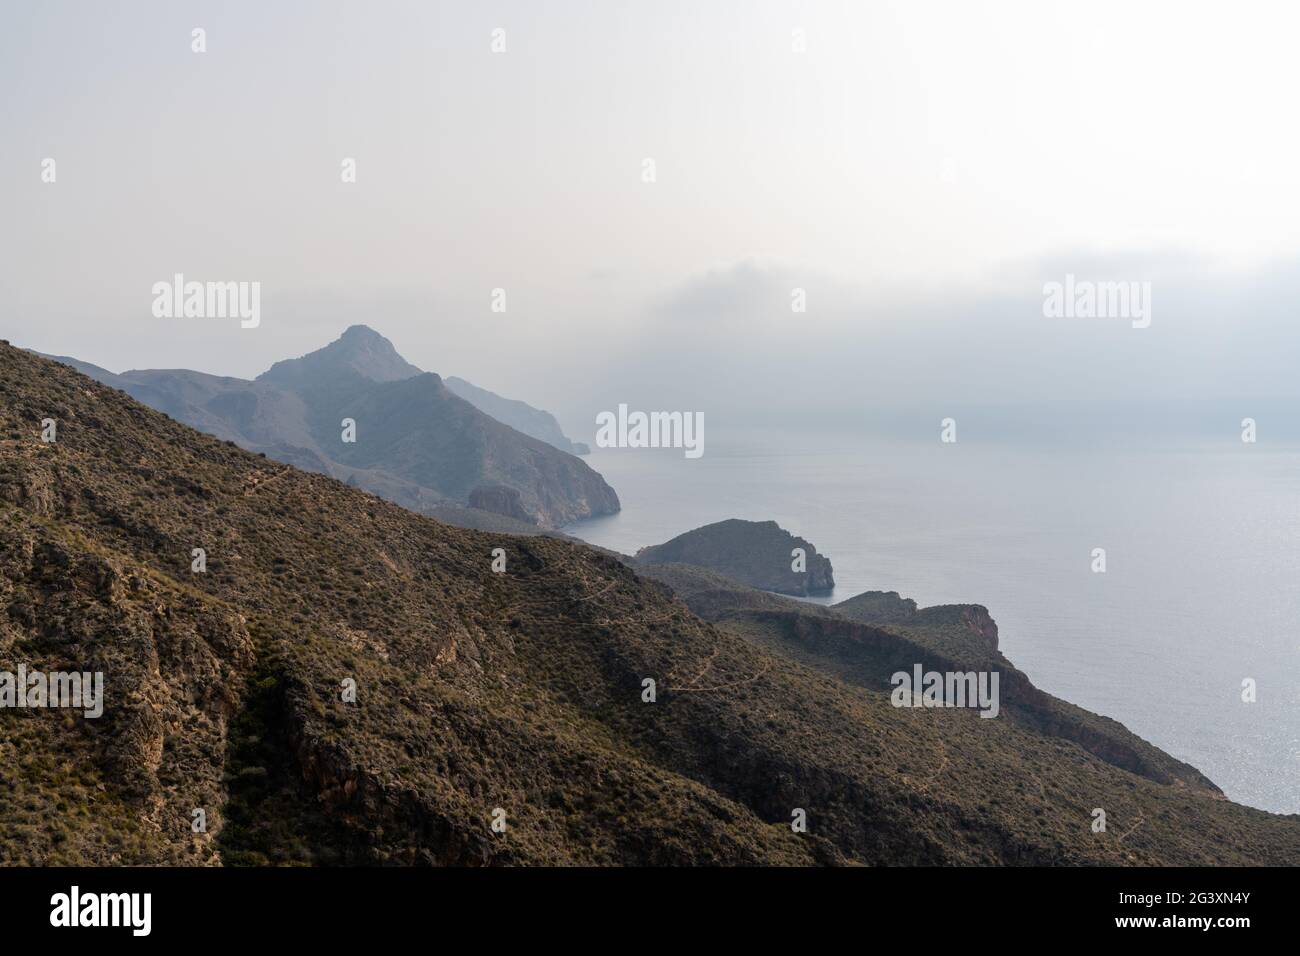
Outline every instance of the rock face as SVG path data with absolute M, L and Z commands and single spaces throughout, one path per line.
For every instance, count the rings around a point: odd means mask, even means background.
M 898 593 L 892 592 L 865 592 L 832 606 L 834 610 L 847 617 L 870 624 L 901 624 L 909 627 L 930 630 L 956 628 L 970 633 L 994 650 L 998 649 L 998 628 L 987 608 L 981 605 L 946 605 L 918 608 L 914 600 L 901 598 Z
M 288 464 L 342 479 L 418 512 L 433 513 L 441 504 L 467 504 L 472 489 L 494 484 L 517 492 L 519 504 L 504 514 L 543 528 L 554 528 L 578 519 L 618 512 L 618 497 L 600 475 L 576 458 L 502 423 L 455 395 L 437 375 L 423 372 L 403 359 L 387 339 L 365 326 L 352 326 L 336 341 L 301 358 L 280 361 L 253 382 L 184 370 L 136 370 L 117 375 L 74 359 L 58 359 L 186 424 Z M 354 420 L 356 441 L 344 441 L 342 420 Z
M 530 517 L 523 505 L 518 491 L 504 486 L 481 486 L 471 491 L 468 497 L 468 502 L 471 507 L 481 510 L 519 520 L 527 521 Z
M 747 585 L 780 593 L 801 596 L 829 592 L 834 588 L 833 572 L 830 560 L 818 553 L 812 544 L 783 530 L 773 521 L 758 522 L 730 519 L 702 527 L 678 536 L 661 545 L 642 548 L 636 555 L 637 561 L 648 564 L 683 563 L 714 570 Z M 794 549 L 803 549 L 805 571 L 794 570 Z
M 212 759 L 227 746 L 229 722 L 238 709 L 254 659 L 254 646 L 242 617 L 220 603 L 160 580 L 134 561 L 100 552 L 61 530 L 10 513 L 0 530 L 0 671 L 12 673 L 20 663 L 30 672 L 103 674 L 102 716 L 92 720 L 79 713 L 70 723 L 59 710 L 0 712 L 0 747 L 28 755 L 43 753 L 74 770 L 62 776 L 0 770 L 0 814 L 7 837 L 0 837 L 0 865 L 70 862 L 133 863 L 131 844 L 166 842 L 167 852 L 149 861 L 203 866 L 220 861 L 216 840 L 224 829 L 222 763 Z M 102 827 L 79 828 L 67 808 L 78 805 L 104 815 Z M 205 809 L 207 832 L 193 833 L 185 806 Z
M 445 381 L 446 386 L 455 394 L 469 402 L 490 416 L 522 433 L 542 441 L 570 454 L 585 455 L 590 453 L 590 448 L 584 443 L 570 441 L 564 434 L 557 420 L 548 412 L 533 407 L 521 401 L 508 399 L 456 377 L 448 377 Z
M 0 709 L 0 864 L 337 864 L 584 865 L 1036 864 L 1295 865 L 1300 862 L 1300 821 L 1228 803 L 1190 769 L 1112 722 L 1036 692 L 1017 671 L 1003 681 L 1004 715 L 990 721 L 969 710 L 901 709 L 890 704 L 889 669 L 918 663 L 967 668 L 1011 666 L 968 626 L 870 625 L 684 565 L 649 565 L 670 581 L 648 580 L 616 557 L 559 538 L 462 531 L 324 476 L 286 467 L 194 430 L 64 366 L 0 344 L 0 672 L 20 667 L 103 672 L 104 712 L 98 720 L 64 708 Z M 1111 831 L 1092 833 L 1088 808 L 1107 807 Z M 809 808 L 809 832 L 791 832 L 792 807 Z M 508 839 L 490 831 L 493 808 L 507 810 Z M 191 832 L 193 809 L 207 809 L 207 834 Z M 57 442 L 41 441 L 42 419 L 57 420 Z M 645 678 L 656 680 L 655 703 L 642 701 Z M 206 550 L 205 571 L 194 570 L 193 548 Z M 355 681 L 355 702 L 340 694 L 341 681 Z M 505 549 L 505 567 L 494 569 L 493 549 Z

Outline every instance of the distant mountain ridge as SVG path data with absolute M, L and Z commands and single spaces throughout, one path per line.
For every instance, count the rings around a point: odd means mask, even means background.
M 573 455 L 499 421 L 454 393 L 437 374 L 424 372 L 401 357 L 388 339 L 366 326 L 353 325 L 332 343 L 301 357 L 279 361 L 253 381 L 186 370 L 130 370 L 119 375 L 73 358 L 50 356 L 190 426 L 297 467 L 336 477 L 422 513 L 460 514 L 446 504 L 462 505 L 472 520 L 471 497 L 481 504 L 499 502 L 509 508 L 501 515 L 552 529 L 578 519 L 619 511 L 618 497 L 601 476 Z M 344 440 L 343 420 L 355 422 L 355 441 Z M 488 491 L 505 488 L 515 497 Z
M 557 420 L 548 412 L 534 408 L 521 401 L 505 398 L 462 379 L 448 376 L 443 383 L 453 392 L 497 420 L 521 432 L 575 455 L 590 454 L 590 448 L 585 443 L 571 441 L 564 434 Z
M 423 374 L 423 370 L 406 361 L 386 338 L 363 325 L 354 325 L 345 330 L 339 339 L 321 349 L 300 358 L 277 362 L 256 380 L 288 386 L 313 378 L 339 374 L 356 373 L 376 382 L 398 381 Z M 585 444 L 569 440 L 552 414 L 519 400 L 504 397 L 457 377 L 445 377 L 442 382 L 448 389 L 496 420 L 524 434 L 542 441 L 570 454 L 587 454 L 590 450 Z

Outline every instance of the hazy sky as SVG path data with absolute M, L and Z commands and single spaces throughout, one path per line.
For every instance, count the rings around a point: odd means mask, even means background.
M 621 401 L 668 407 L 786 411 L 970 403 L 1149 402 L 1205 397 L 1262 402 L 1295 398 L 1296 294 L 1300 287 L 1300 130 L 1293 118 L 1300 63 L 1293 50 L 1300 14 L 1295 4 L 1090 2 L 556 2 L 6 2 L 0 14 L 0 333 L 19 344 L 112 368 L 182 366 L 245 377 L 325 343 L 354 321 L 375 326 L 413 362 L 558 411 L 568 425 Z M 1069 272 L 1097 280 L 1152 281 L 1153 324 L 1044 318 L 1042 285 Z M 229 319 L 155 319 L 150 286 L 180 271 L 189 279 L 262 282 L 262 325 L 246 331 Z M 807 289 L 808 312 L 790 312 L 794 287 Z M 357 183 L 340 182 L 344 157 L 357 159 Z M 490 311 L 492 289 L 506 289 L 507 312 Z M 57 160 L 57 182 L 40 181 L 44 158 Z M 206 53 L 191 51 L 193 28 L 206 29 Z M 505 53 L 492 52 L 493 30 L 504 30 Z

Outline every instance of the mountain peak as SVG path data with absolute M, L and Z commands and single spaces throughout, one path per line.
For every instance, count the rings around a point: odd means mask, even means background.
M 375 330 L 363 324 L 354 324 L 345 329 L 337 341 L 353 343 L 363 342 L 382 343 L 392 349 L 391 342 Z
M 373 381 L 384 382 L 403 380 L 421 374 L 422 370 L 403 359 L 388 339 L 368 326 L 356 324 L 346 328 L 340 337 L 322 348 L 296 359 L 290 359 L 275 363 L 268 371 L 259 376 L 259 380 L 284 383 L 297 382 L 321 376 L 331 376 L 351 372 Z

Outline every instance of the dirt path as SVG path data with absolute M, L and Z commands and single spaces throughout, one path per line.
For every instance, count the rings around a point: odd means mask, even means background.
M 243 492 L 244 496 L 250 496 L 276 481 L 284 477 L 295 469 L 291 466 L 287 466 L 264 480 L 260 479 L 250 482 Z M 251 477 L 256 478 L 259 473 L 255 473 Z

